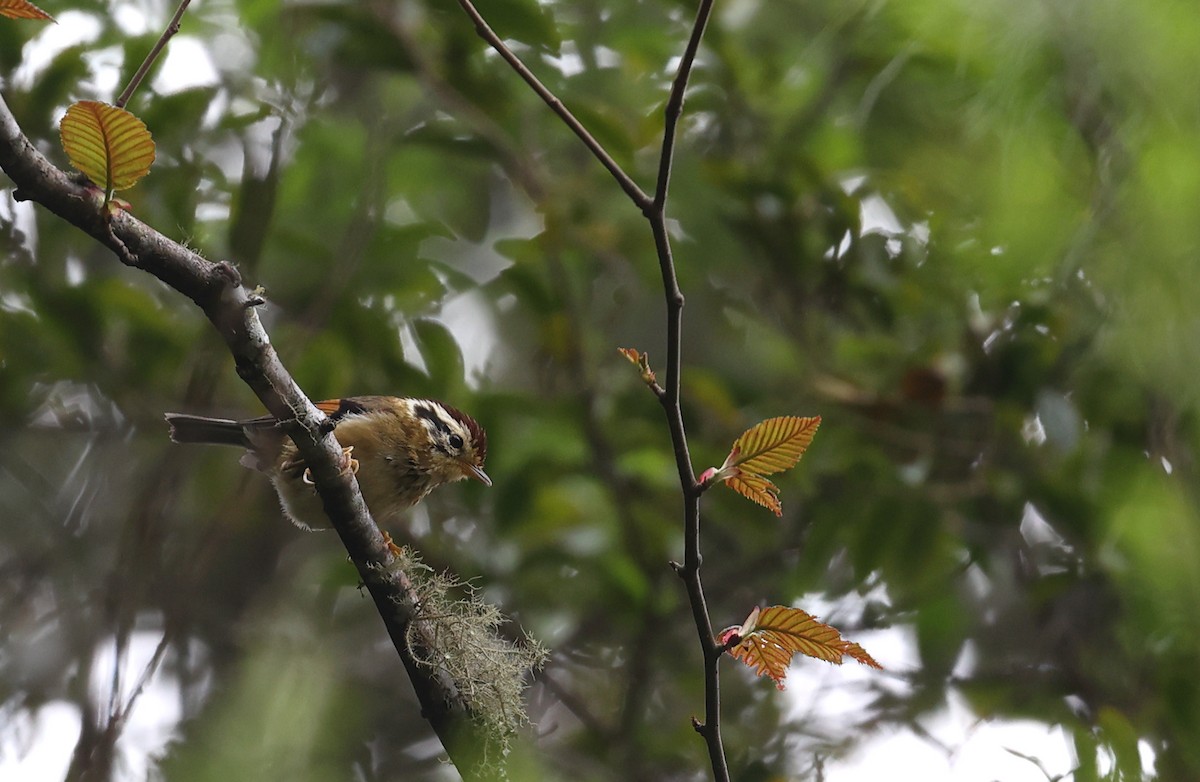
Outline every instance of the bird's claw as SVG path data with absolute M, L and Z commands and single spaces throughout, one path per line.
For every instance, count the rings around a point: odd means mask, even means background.
M 393 557 L 399 557 L 403 552 L 403 548 L 396 544 L 388 531 L 384 530 L 382 532 L 384 544 Z
M 354 446 L 348 446 L 342 449 L 341 472 L 344 473 L 348 471 L 352 474 L 356 475 L 361 464 L 351 456 Z M 315 485 L 310 468 L 305 467 L 301 477 L 304 484 L 311 486 Z
M 342 473 L 348 471 L 352 474 L 357 474 L 360 466 L 359 462 L 351 456 L 355 446 L 348 446 L 343 448 L 342 467 Z

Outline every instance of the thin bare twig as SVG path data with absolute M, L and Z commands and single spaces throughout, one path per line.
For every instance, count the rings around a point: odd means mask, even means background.
M 678 122 L 682 114 L 686 89 L 698 50 L 710 17 L 714 0 L 701 0 L 691 34 L 674 80 L 665 110 L 665 122 L 662 148 L 654 201 L 656 209 L 660 212 L 664 211 L 669 186 Z
M 119 709 L 113 713 L 112 719 L 121 724 L 126 723 L 136 702 L 143 692 L 152 677 L 156 674 L 168 648 L 171 638 L 170 632 L 164 632 L 152 655 L 151 659 L 146 664 L 124 703 Z
M 653 235 L 663 283 L 667 315 L 667 366 L 665 386 L 650 385 L 663 407 L 667 420 L 684 498 L 685 554 L 683 564 L 674 567 L 685 585 L 704 658 L 705 682 L 705 720 L 692 722 L 706 742 L 716 782 L 729 782 L 729 773 L 720 730 L 719 660 L 726 650 L 715 641 L 700 576 L 701 556 L 699 503 L 702 487 L 697 483 L 691 462 L 680 401 L 680 382 L 682 359 L 682 312 L 685 300 L 678 283 L 665 214 L 679 120 L 682 114 L 686 89 L 715 0 L 701 0 L 686 48 L 679 65 L 666 106 L 662 148 L 654 197 L 650 199 L 618 166 L 599 143 L 490 28 L 469 0 L 459 0 L 481 37 L 495 49 L 597 157 L 648 220 Z
M 181 19 L 187 8 L 192 0 L 181 0 L 180 4 L 166 28 L 131 79 L 129 83 L 115 102 L 116 108 L 124 108 L 150 69 L 169 40 L 179 31 Z
M 552 91 L 543 84 L 491 28 L 470 0 L 459 0 L 460 5 L 472 20 L 478 33 L 513 69 L 580 139 L 614 178 L 625 192 L 643 212 L 651 207 L 652 200 L 624 171 L 605 149 Z

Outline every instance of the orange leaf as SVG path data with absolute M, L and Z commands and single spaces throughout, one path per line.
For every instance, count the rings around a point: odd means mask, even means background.
M 843 650 L 844 654 L 864 665 L 881 670 L 884 668 L 876 661 L 858 643 L 844 642 L 845 646 Z
M 649 385 L 653 385 L 656 381 L 655 373 L 650 369 L 648 354 L 642 353 L 636 349 L 626 348 L 618 348 L 618 351 L 632 363 L 640 368 L 642 381 Z
M 107 193 L 129 188 L 147 173 L 155 158 L 155 148 L 151 135 L 143 122 L 127 111 L 96 101 L 80 101 L 70 106 L 60 125 L 60 134 L 63 146 L 73 166 L 84 173 L 91 181 Z
M 773 512 L 778 516 L 782 516 L 781 504 L 778 498 L 778 488 L 769 480 L 758 475 L 746 473 L 738 473 L 726 479 L 725 484 L 747 498 L 765 507 Z
M 640 364 L 641 353 L 637 349 L 625 348 L 617 348 L 620 353 L 624 356 L 632 363 L 636 365 Z
M 809 446 L 821 421 L 821 417 L 806 417 L 784 416 L 765 420 L 745 432 L 736 440 L 730 453 L 721 468 L 722 472 L 735 467 L 743 472 L 767 475 L 789 469 L 795 465 Z
M 56 21 L 50 15 L 27 0 L 0 0 L 0 16 L 17 19 L 27 19 Z
M 735 638 L 741 638 L 729 651 L 732 657 L 755 669 L 755 674 L 771 676 L 779 690 L 784 689 L 783 680 L 793 656 L 796 652 L 839 665 L 847 655 L 868 667 L 882 668 L 860 645 L 844 640 L 837 629 L 823 623 L 802 610 L 785 606 L 772 606 L 764 609 L 755 608 L 744 625 L 728 628 L 719 635 L 720 642 L 726 643 Z

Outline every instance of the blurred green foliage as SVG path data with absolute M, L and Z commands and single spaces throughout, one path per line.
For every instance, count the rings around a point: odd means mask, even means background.
M 1075 779 L 1138 779 L 1148 755 L 1162 780 L 1200 777 L 1200 524 L 1197 465 L 1200 151 L 1200 10 L 1184 0 L 1058 2 L 729 0 L 718 4 L 689 91 L 669 205 L 685 308 L 684 410 L 697 470 L 719 463 L 736 434 L 766 416 L 821 414 L 825 423 L 799 468 L 781 477 L 782 520 L 721 489 L 704 498 L 705 581 L 715 625 L 740 623 L 752 605 L 824 599 L 847 637 L 884 627 L 910 630 L 919 664 L 868 681 L 863 711 L 835 726 L 798 720 L 774 689 L 730 665 L 724 680 L 727 745 L 737 780 L 798 777 L 886 730 L 931 716 L 955 690 L 984 718 L 1026 718 L 1064 727 L 1079 757 Z M 680 499 L 662 412 L 616 347 L 664 356 L 662 291 L 644 219 L 574 138 L 479 39 L 455 5 L 403 1 L 385 5 L 252 2 L 192 6 L 180 34 L 207 50 L 216 77 L 200 85 L 147 84 L 130 105 L 155 133 L 159 156 L 151 175 L 127 194 L 139 218 L 215 259 L 230 258 L 270 299 L 263 313 L 277 349 L 312 397 L 371 392 L 437 396 L 471 411 L 489 429 L 492 488 L 458 485 L 437 492 L 398 535 L 472 583 L 554 651 L 529 693 L 535 727 L 512 759 L 515 779 L 688 780 L 708 766 L 688 719 L 702 707 L 699 651 L 681 587 L 665 563 L 681 556 Z M 100 748 L 111 676 L 90 662 L 136 632 L 168 637 L 160 677 L 176 689 L 183 716 L 159 754 L 166 778 L 447 779 L 431 734 L 334 538 L 290 529 L 263 479 L 239 468 L 235 453 L 169 445 L 163 411 L 258 412 L 208 325 L 189 303 L 36 208 L 14 203 L 10 187 L 0 206 L 0 560 L 0 709 L 11 714 L 66 700 L 86 715 L 80 751 Z M 493 25 L 645 188 L 652 186 L 667 89 L 694 12 L 692 3 L 505 0 L 479 4 Z M 61 166 L 55 121 L 73 99 L 111 99 L 171 12 L 165 2 L 53 10 L 64 29 L 96 32 L 28 68 L 49 34 L 45 24 L 0 23 L 0 84 L 27 135 Z M 115 8 L 152 17 L 135 35 L 117 23 Z

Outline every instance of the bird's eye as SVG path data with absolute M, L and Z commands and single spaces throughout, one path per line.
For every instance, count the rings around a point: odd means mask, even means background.
M 462 448 L 464 444 L 463 438 L 456 434 L 451 434 L 448 439 L 448 442 L 451 447 L 457 450 Z

